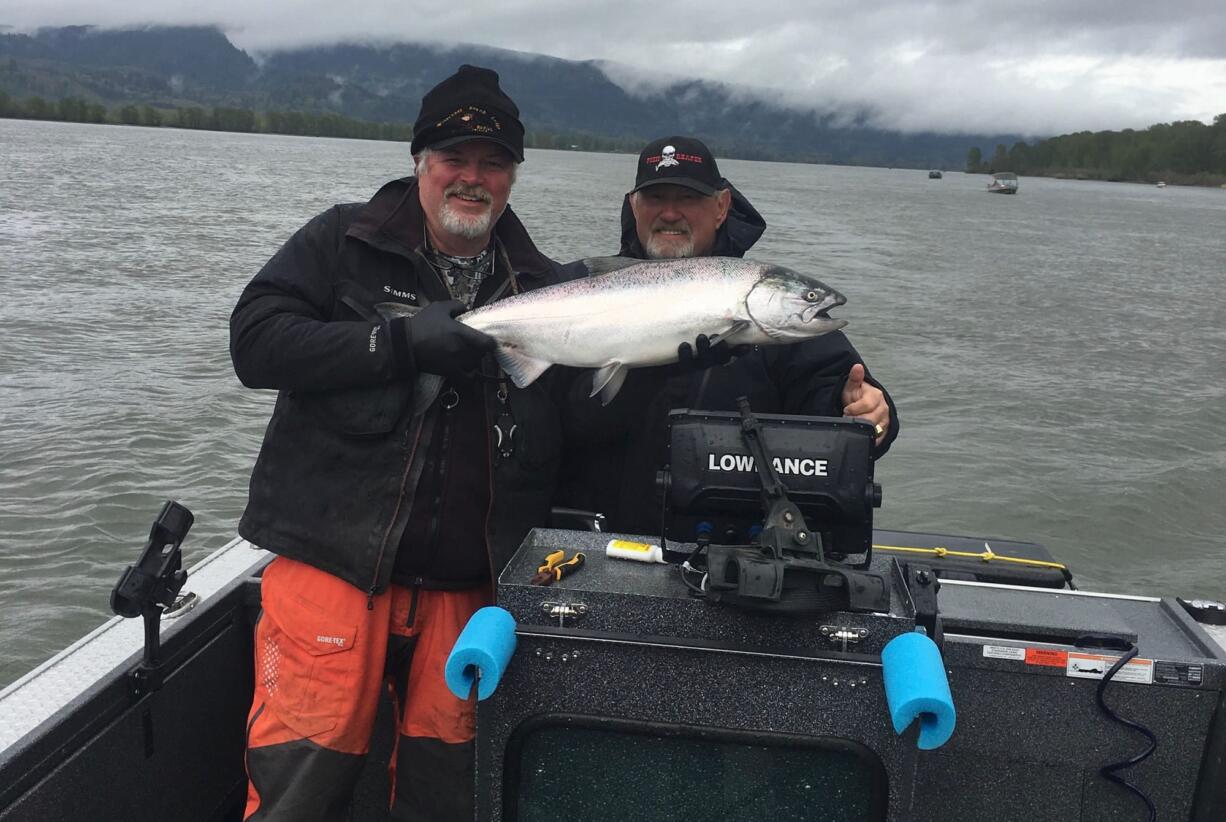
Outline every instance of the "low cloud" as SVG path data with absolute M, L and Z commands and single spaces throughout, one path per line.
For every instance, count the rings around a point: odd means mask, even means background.
M 339 5 L 315 0 L 268 0 L 260 4 L 223 0 L 203 6 L 183 0 L 44 0 L 37 4 L 0 0 L 0 22 L 23 30 L 50 25 L 218 25 L 235 44 L 253 54 L 340 41 L 378 43 L 405 41 L 477 44 L 579 60 L 600 60 L 610 78 L 634 93 L 648 94 L 677 79 L 699 79 L 731 85 L 735 92 L 825 114 L 866 115 L 872 125 L 909 131 L 1005 132 L 1035 135 L 1132 127 L 1184 119 L 1208 120 L 1226 110 L 1226 14 L 1221 3 L 1185 0 L 1157 4 L 1128 0 L 1108 4 L 1044 0 L 1023 4 L 965 0 L 872 4 L 810 0 L 751 5 L 720 0 L 586 4 L 565 0 L 507 0 L 446 5 L 386 0 Z

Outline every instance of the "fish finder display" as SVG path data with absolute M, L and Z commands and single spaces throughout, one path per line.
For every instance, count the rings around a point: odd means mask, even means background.
M 873 508 L 881 506 L 881 488 L 873 480 L 873 426 L 856 419 L 762 414 L 754 416 L 761 428 L 761 439 L 788 499 L 797 506 L 810 530 L 821 539 L 822 552 L 831 560 L 867 555 L 871 550 Z M 678 410 L 671 413 L 669 467 L 664 477 L 664 536 L 671 541 L 692 544 L 705 534 L 711 541 L 727 544 L 751 544 L 762 529 L 765 517 L 763 484 L 754 457 L 743 437 L 743 418 L 739 413 Z

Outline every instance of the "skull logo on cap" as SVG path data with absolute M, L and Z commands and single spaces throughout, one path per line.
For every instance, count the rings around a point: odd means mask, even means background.
M 680 165 L 675 156 L 676 150 L 673 145 L 668 145 L 663 148 L 661 161 L 656 165 L 655 170 L 659 171 L 661 168 Z

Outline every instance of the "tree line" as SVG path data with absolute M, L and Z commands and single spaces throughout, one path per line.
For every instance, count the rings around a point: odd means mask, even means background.
M 1080 132 L 1028 143 L 1019 141 L 1010 148 L 998 143 L 991 158 L 986 158 L 977 146 L 968 151 L 966 170 L 972 173 L 1011 171 L 1019 174 L 1115 181 L 1150 182 L 1165 181 L 1184 184 L 1215 185 L 1226 183 L 1226 114 L 1219 114 L 1210 125 L 1194 120 L 1155 125 L 1143 130 Z
M 251 133 L 268 133 L 365 139 L 409 141 L 413 133 L 409 124 L 362 121 L 333 113 L 287 112 L 274 111 L 260 112 L 249 109 L 220 106 L 207 108 L 199 106 L 157 107 L 147 104 L 129 104 L 109 108 L 99 103 L 73 97 L 50 101 L 38 96 L 17 100 L 0 90 L 0 117 L 91 123 L 99 123 Z
M 0 117 L 71 122 L 178 128 L 248 133 L 262 133 L 398 141 L 412 140 L 411 124 L 364 121 L 329 112 L 264 111 L 222 106 L 213 107 L 189 106 L 172 107 L 130 104 L 112 107 L 74 97 L 51 100 L 33 96 L 17 100 L 0 89 Z M 638 152 L 641 140 L 635 138 L 612 138 L 578 132 L 562 134 L 538 130 L 525 133 L 525 146 L 532 148 L 620 152 Z

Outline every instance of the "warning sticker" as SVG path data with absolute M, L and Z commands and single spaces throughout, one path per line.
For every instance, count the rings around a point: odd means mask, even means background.
M 1006 659 L 1011 660 L 1024 661 L 1026 654 L 1026 649 L 1020 647 L 1008 646 L 984 645 L 982 655 L 987 658 Z
M 1103 679 L 1106 673 L 1120 657 L 1116 656 L 1069 652 L 1067 655 L 1066 676 L 1091 679 Z M 1112 681 L 1146 684 L 1152 684 L 1154 679 L 1154 661 L 1150 659 L 1133 658 L 1113 676 Z
M 1067 664 L 1068 652 L 1060 650 L 1048 649 L 1027 648 L 1025 652 L 1025 661 L 1028 665 L 1032 665 L 1065 668 Z

